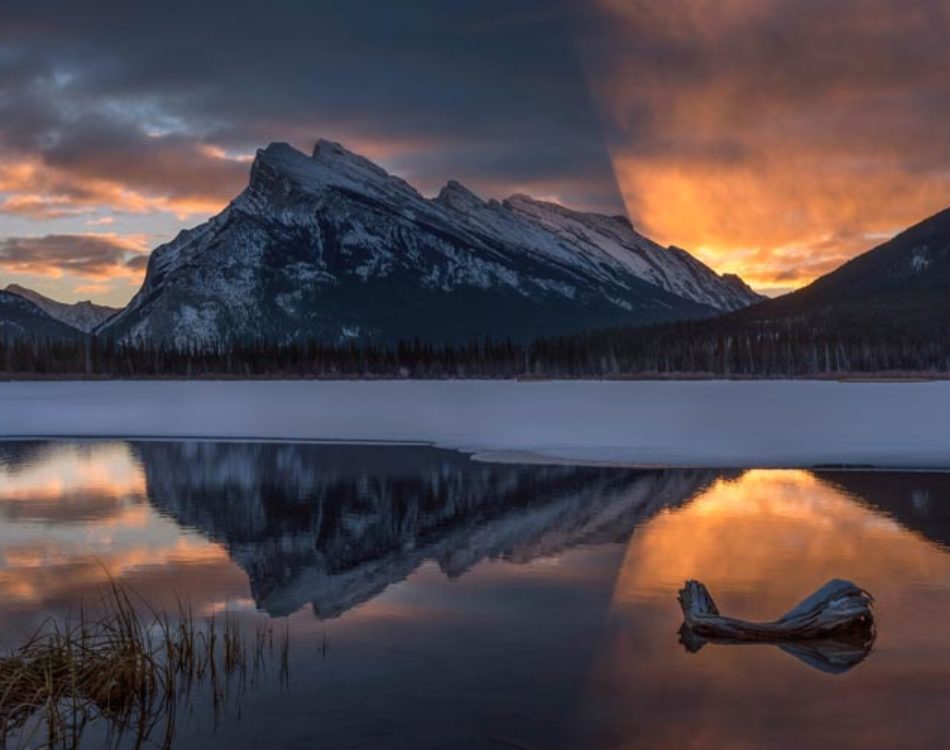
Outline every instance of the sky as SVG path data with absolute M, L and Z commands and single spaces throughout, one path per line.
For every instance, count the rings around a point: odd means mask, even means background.
M 430 195 L 455 178 L 486 198 L 526 193 L 584 210 L 627 214 L 639 231 L 664 244 L 682 246 L 721 272 L 738 272 L 757 289 L 773 295 L 798 287 L 950 204 L 950 3 L 942 0 L 404 0 L 270 0 L 202 0 L 132 3 L 115 0 L 5 0 L 0 7 L 0 286 L 16 282 L 67 302 L 85 298 L 121 306 L 141 284 L 149 250 L 217 212 L 242 190 L 256 149 L 281 140 L 308 151 L 319 137 L 332 139 L 377 161 Z

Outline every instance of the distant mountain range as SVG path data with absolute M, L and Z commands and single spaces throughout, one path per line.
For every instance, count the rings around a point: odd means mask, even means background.
M 183 347 L 249 341 L 274 343 L 423 340 L 453 344 L 483 337 L 524 341 L 541 336 L 605 327 L 707 317 L 746 306 L 761 299 L 736 277 L 720 276 L 681 249 L 661 247 L 635 232 L 626 218 L 582 213 L 517 195 L 502 202 L 482 200 L 455 181 L 447 184 L 435 199 L 427 199 L 401 179 L 335 143 L 319 141 L 311 157 L 279 142 L 257 152 L 247 189 L 220 214 L 153 251 L 142 288 L 125 309 L 100 328 L 100 334 L 129 343 Z
M 2 291 L 17 295 L 33 303 L 48 315 L 56 320 L 82 332 L 91 333 L 113 315 L 119 312 L 119 308 L 114 308 L 100 305 L 87 301 L 69 304 L 56 301 L 34 291 L 16 284 L 10 284 Z
M 0 290 L 0 340 L 27 340 L 31 339 L 68 341 L 80 338 L 82 334 L 79 330 L 52 317 L 35 303 L 20 294 L 5 290 Z

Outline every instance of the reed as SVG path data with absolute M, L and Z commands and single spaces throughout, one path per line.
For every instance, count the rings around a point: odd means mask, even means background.
M 272 624 L 259 625 L 251 638 L 246 638 L 235 617 L 227 613 L 221 618 L 196 619 L 189 607 L 180 604 L 175 618 L 155 611 L 111 581 L 94 610 L 82 609 L 77 617 L 46 620 L 24 644 L 0 657 L 0 739 L 5 748 L 10 741 L 21 747 L 77 748 L 86 729 L 97 721 L 107 723 L 110 746 L 140 748 L 146 743 L 169 748 L 175 732 L 175 708 L 198 685 L 211 687 L 215 712 L 236 693 L 242 693 L 247 683 L 250 640 L 254 682 L 260 677 L 274 651 L 274 633 Z M 290 632 L 285 628 L 279 638 L 281 684 L 286 684 Z

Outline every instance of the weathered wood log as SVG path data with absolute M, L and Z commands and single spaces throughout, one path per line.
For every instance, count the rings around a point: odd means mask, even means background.
M 873 600 L 870 594 L 849 581 L 834 578 L 777 620 L 769 622 L 752 622 L 720 615 L 715 603 L 705 586 L 698 581 L 689 580 L 679 592 L 678 597 L 684 616 L 684 627 L 700 638 L 735 641 L 781 642 L 821 638 L 855 631 L 870 634 L 873 640 L 873 616 L 871 608 Z

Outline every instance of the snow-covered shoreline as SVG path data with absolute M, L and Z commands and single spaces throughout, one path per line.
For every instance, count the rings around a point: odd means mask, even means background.
M 842 465 L 917 469 L 950 467 L 950 382 L 900 383 L 849 383 L 809 381 L 566 381 L 522 383 L 506 381 L 82 381 L 0 383 L 0 438 L 93 437 L 421 442 L 476 453 L 480 458 L 698 467 L 804 467 Z

